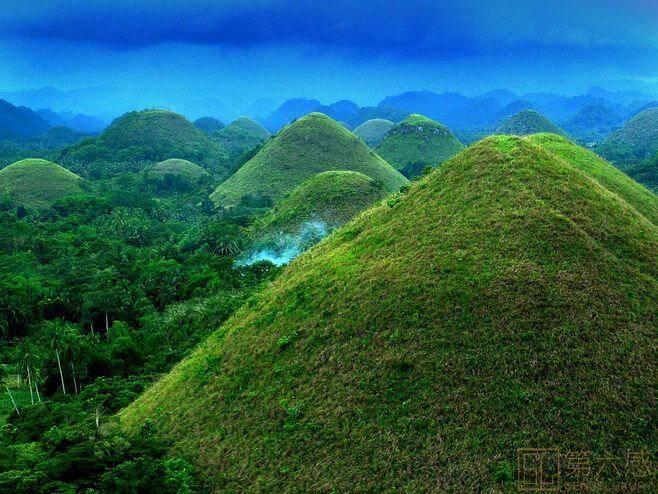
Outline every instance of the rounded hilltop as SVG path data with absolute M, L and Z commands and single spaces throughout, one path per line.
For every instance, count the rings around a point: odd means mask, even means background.
M 252 149 L 266 140 L 271 136 L 271 133 L 256 121 L 248 117 L 243 116 L 237 119 L 222 129 L 211 134 L 211 138 L 226 150 L 234 166 L 235 160 L 240 157 L 246 152 Z
M 650 449 L 655 443 L 653 398 L 655 393 L 655 302 L 658 297 L 658 229 L 647 213 L 635 207 L 632 198 L 643 192 L 602 160 L 586 159 L 573 142 L 495 135 L 466 149 L 405 191 L 367 210 L 295 261 L 197 349 L 119 415 L 125 430 L 138 432 L 146 420 L 180 453 L 194 461 L 203 477 L 218 491 L 262 490 L 275 492 L 329 490 L 340 492 L 513 492 L 514 475 L 500 475 L 514 468 L 517 448 L 536 446 L 612 453 Z M 655 209 L 657 197 L 647 197 Z
M 0 193 L 7 193 L 14 202 L 30 208 L 39 209 L 47 209 L 56 201 L 66 196 L 81 193 L 83 180 L 79 176 L 52 162 L 42 159 L 25 159 L 14 163 L 0 170 Z
M 386 135 L 395 124 L 394 122 L 384 119 L 372 119 L 363 123 L 354 129 L 353 133 L 363 140 L 369 147 L 374 148 L 383 140 Z
M 163 179 L 168 175 L 179 177 L 188 181 L 195 181 L 209 177 L 208 172 L 201 167 L 187 160 L 172 158 L 158 163 L 148 168 L 146 172 L 146 177 L 153 179 Z
M 505 119 L 495 131 L 496 134 L 524 136 L 539 133 L 552 133 L 557 135 L 566 136 L 566 132 L 558 127 L 548 119 L 540 113 L 531 109 L 525 109 Z
M 323 172 L 313 176 L 302 183 L 283 199 L 262 218 L 257 221 L 254 228 L 257 237 L 278 233 L 295 233 L 303 223 L 310 221 L 319 221 L 327 225 L 330 230 L 347 222 L 360 212 L 366 209 L 386 196 L 387 192 L 379 182 L 358 172 L 341 170 Z
M 321 172 L 335 170 L 357 171 L 381 183 L 382 187 L 389 192 L 395 191 L 407 183 L 406 179 L 381 158 L 369 149 L 363 142 L 337 122 L 321 113 L 312 113 L 285 127 L 264 144 L 262 148 L 233 175 L 216 189 L 211 198 L 218 207 L 237 205 L 246 197 L 270 198 L 275 203 L 305 180 Z
M 65 149 L 62 153 L 62 159 L 76 163 L 110 163 L 143 164 L 155 163 L 171 158 L 179 158 L 191 161 L 220 176 L 225 175 L 228 157 L 225 151 L 207 135 L 196 127 L 183 116 L 172 111 L 159 109 L 130 112 L 114 120 L 110 126 L 99 136 L 86 139 L 77 144 Z
M 629 120 L 618 130 L 612 133 L 602 144 L 599 150 L 604 156 L 624 168 L 629 164 L 658 155 L 658 106 L 643 111 Z
M 378 154 L 408 178 L 415 178 L 422 174 L 423 170 L 428 167 L 436 167 L 462 150 L 463 146 L 447 127 L 420 114 L 411 114 L 401 122 L 393 126 L 375 149 Z

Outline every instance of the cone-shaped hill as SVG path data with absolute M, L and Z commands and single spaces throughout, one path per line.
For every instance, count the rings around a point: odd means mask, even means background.
M 337 227 L 347 222 L 357 214 L 385 197 L 388 193 L 379 182 L 358 172 L 348 171 L 330 171 L 317 174 L 308 179 L 296 188 L 256 223 L 255 230 L 258 236 L 283 232 L 288 233 L 295 233 L 305 221 L 319 221 L 327 224 L 330 229 Z
M 147 110 L 138 112 L 130 112 L 115 120 L 100 136 L 87 139 L 63 151 L 62 157 L 66 162 L 83 163 L 98 163 L 100 167 L 104 163 L 155 163 L 172 158 L 179 158 L 189 160 L 220 176 L 226 174 L 227 155 L 225 151 L 202 131 L 197 128 L 183 116 L 167 110 Z
M 47 209 L 56 201 L 66 196 L 83 192 L 81 186 L 83 181 L 79 176 L 56 164 L 42 159 L 26 159 L 13 163 L 0 171 L 0 193 L 7 193 L 13 201 L 29 208 L 40 209 Z
M 305 180 L 318 173 L 333 170 L 347 170 L 359 172 L 379 182 L 387 192 L 394 192 L 407 183 L 406 179 L 382 159 L 368 148 L 363 142 L 337 122 L 320 113 L 311 113 L 284 128 L 265 144 L 257 154 L 243 165 L 236 173 L 218 187 L 211 197 L 215 204 L 221 207 L 239 204 L 244 197 L 269 198 L 276 202 L 286 193 L 291 191 Z
M 375 147 L 379 144 L 394 125 L 394 122 L 384 119 L 371 119 L 356 127 L 353 132 L 360 138 L 370 147 Z
M 234 122 L 212 134 L 212 139 L 223 147 L 228 153 L 230 158 L 233 160 L 266 140 L 271 136 L 270 132 L 257 122 L 250 118 L 246 117 L 238 117 Z
M 552 447 L 609 456 L 650 449 L 655 443 L 655 331 L 658 290 L 658 228 L 623 197 L 609 189 L 598 177 L 612 174 L 605 161 L 587 165 L 605 168 L 594 173 L 522 137 L 496 136 L 470 147 L 410 188 L 362 214 L 289 265 L 283 273 L 187 358 L 119 415 L 125 429 L 136 432 L 148 418 L 178 453 L 189 456 L 219 492 L 513 492 L 517 447 Z
M 208 172 L 201 167 L 189 161 L 181 159 L 168 159 L 150 167 L 146 172 L 147 177 L 153 179 L 163 179 L 169 175 L 183 179 L 190 182 L 197 181 L 201 179 L 209 177 Z
M 462 150 L 463 146 L 451 132 L 448 128 L 437 122 L 421 115 L 412 114 L 391 129 L 375 149 L 377 153 L 404 175 L 409 178 L 414 178 L 420 175 L 426 167 L 436 167 Z
M 601 146 L 600 151 L 604 156 L 625 168 L 625 165 L 631 164 L 644 159 L 650 158 L 658 153 L 658 106 L 644 111 L 633 117 L 618 130 L 611 134 Z
M 559 135 L 566 136 L 566 133 L 537 111 L 529 109 L 525 109 L 509 117 L 502 122 L 495 132 L 497 134 L 517 135 L 522 136 L 540 133 L 551 133 Z

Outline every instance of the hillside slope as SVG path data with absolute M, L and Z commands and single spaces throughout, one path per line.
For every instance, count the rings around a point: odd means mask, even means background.
M 203 132 L 197 128 L 183 116 L 167 110 L 146 110 L 138 112 L 130 112 L 117 119 L 98 137 L 86 139 L 62 151 L 62 160 L 73 163 L 96 163 L 100 166 L 111 163 L 126 163 L 126 171 L 130 165 L 136 165 L 141 168 L 146 164 L 155 163 L 172 158 L 186 159 L 195 163 L 220 176 L 226 175 L 227 154 Z
M 609 136 L 600 147 L 599 151 L 603 156 L 619 165 L 623 169 L 642 160 L 650 158 L 658 152 L 658 106 L 644 111 L 633 117 L 620 128 Z
M 408 178 L 414 178 L 420 175 L 426 167 L 436 167 L 462 150 L 463 146 L 447 127 L 422 115 L 412 114 L 391 129 L 375 149 L 377 153 L 395 168 Z
M 254 120 L 247 117 L 240 117 L 227 126 L 215 132 L 211 136 L 212 140 L 224 148 L 228 153 L 229 157 L 232 161 L 269 138 L 270 132 Z
M 238 204 L 245 196 L 268 197 L 275 201 L 315 174 L 332 170 L 349 170 L 359 172 L 380 182 L 388 192 L 394 192 L 407 183 L 407 180 L 382 159 L 374 153 L 359 139 L 341 125 L 325 115 L 318 113 L 311 113 L 283 129 L 233 175 L 216 189 L 211 198 L 217 206 L 228 206 Z
M 658 229 L 643 215 L 580 168 L 523 138 L 499 136 L 477 143 L 411 187 L 408 193 L 386 201 L 356 218 L 295 261 L 274 281 L 193 353 L 120 415 L 124 428 L 135 431 L 149 418 L 159 433 L 174 443 L 174 450 L 193 459 L 218 492 L 517 492 L 513 474 L 518 447 L 540 447 L 618 455 L 655 446 L 655 301 L 658 296 Z
M 13 201 L 29 208 L 44 209 L 49 207 L 56 201 L 66 196 L 82 192 L 81 186 L 82 180 L 79 176 L 52 162 L 41 159 L 26 159 L 13 163 L 0 171 L 0 193 L 7 193 Z

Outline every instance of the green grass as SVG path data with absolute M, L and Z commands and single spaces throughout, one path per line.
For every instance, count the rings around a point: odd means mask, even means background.
M 507 118 L 497 129 L 495 133 L 498 134 L 517 135 L 522 136 L 540 133 L 550 133 L 563 136 L 567 136 L 566 132 L 558 127 L 545 117 L 535 110 L 525 109 L 518 113 Z
M 214 142 L 202 131 L 197 128 L 183 116 L 167 110 L 146 110 L 138 112 L 130 112 L 115 120 L 100 136 L 86 139 L 62 151 L 62 159 L 74 163 L 129 163 L 142 162 L 146 165 L 173 158 L 189 160 L 220 176 L 225 175 L 228 157 L 218 144 Z
M 625 123 L 623 127 L 611 134 L 598 149 L 601 154 L 625 170 L 640 161 L 650 158 L 658 152 L 658 107 L 643 111 Z
M 357 214 L 385 197 L 387 193 L 378 182 L 358 172 L 346 171 L 328 171 L 316 175 L 306 180 L 281 201 L 254 225 L 255 236 L 260 237 L 268 234 L 296 232 L 304 222 L 313 220 L 321 221 L 334 228 L 347 222 Z
M 7 193 L 15 203 L 34 209 L 47 209 L 56 201 L 66 196 L 82 192 L 81 185 L 83 181 L 80 177 L 60 166 L 47 160 L 39 159 L 26 159 L 13 163 L 0 171 L 0 193 Z
M 287 126 L 265 144 L 262 149 L 233 175 L 216 189 L 211 198 L 217 206 L 222 207 L 239 204 L 244 196 L 269 197 L 275 202 L 313 175 L 329 170 L 346 170 L 357 171 L 378 181 L 389 192 L 395 191 L 407 183 L 406 179 L 366 146 L 363 142 L 337 122 L 320 113 L 312 113 Z
M 378 154 L 408 178 L 414 178 L 420 175 L 426 167 L 436 167 L 462 150 L 463 146 L 451 132 L 448 128 L 435 121 L 418 114 L 412 114 L 391 129 L 375 149 Z
M 612 455 L 655 448 L 655 343 L 658 290 L 658 228 L 620 193 L 605 187 L 603 178 L 617 176 L 606 162 L 574 163 L 522 137 L 502 136 L 489 138 L 467 149 L 400 194 L 363 213 L 296 260 L 191 355 L 119 415 L 125 429 L 135 431 L 149 418 L 159 433 L 174 443 L 173 452 L 191 457 L 218 492 L 517 492 L 510 474 L 517 447 L 550 447 Z M 647 196 L 647 210 L 655 211 L 656 196 Z
M 213 133 L 211 138 L 226 150 L 231 160 L 234 160 L 266 140 L 270 137 L 271 133 L 257 122 L 247 117 L 240 117 L 224 128 Z
M 380 143 L 395 124 L 392 121 L 384 119 L 372 119 L 365 122 L 354 129 L 353 133 L 363 140 L 369 147 L 374 148 Z
M 201 167 L 189 161 L 180 159 L 169 159 L 156 164 L 147 169 L 147 176 L 150 178 L 163 179 L 166 175 L 171 175 L 183 178 L 190 181 L 194 181 L 209 176 L 208 172 Z

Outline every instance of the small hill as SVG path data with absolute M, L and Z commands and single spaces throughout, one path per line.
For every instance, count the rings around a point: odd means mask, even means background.
M 332 229 L 345 223 L 358 213 L 385 197 L 388 193 L 378 182 L 358 172 L 341 170 L 323 172 L 313 176 L 302 183 L 283 199 L 261 219 L 257 221 L 255 228 L 257 235 L 282 232 L 291 233 L 297 232 L 302 223 L 313 220 L 325 223 Z
M 0 171 L 0 193 L 7 193 L 13 201 L 29 208 L 40 209 L 47 209 L 56 201 L 66 196 L 82 192 L 82 179 L 78 176 L 62 167 L 49 161 L 41 159 L 24 159 L 8 166 Z
M 256 155 L 240 167 L 238 171 L 216 189 L 211 198 L 216 205 L 221 207 L 237 205 L 246 197 L 270 198 L 275 202 L 313 175 L 329 170 L 346 170 L 357 171 L 380 182 L 387 192 L 394 192 L 407 183 L 406 179 L 372 151 L 353 134 L 337 122 L 320 113 L 312 113 L 287 126 L 265 144 Z
M 179 158 L 189 160 L 220 176 L 226 173 L 227 156 L 218 144 L 211 141 L 209 137 L 181 115 L 167 110 L 146 110 L 137 112 L 130 112 L 117 119 L 98 137 L 86 139 L 62 152 L 62 158 L 65 162 L 80 163 L 98 163 L 100 168 L 104 164 L 111 163 L 144 164 L 155 163 L 172 158 Z
M 463 146 L 451 132 L 448 128 L 437 122 L 418 114 L 412 114 L 391 129 L 375 149 L 378 154 L 404 175 L 409 178 L 414 178 L 420 175 L 426 167 L 436 167 L 462 150 Z
M 217 492 L 516 492 L 516 449 L 534 447 L 591 452 L 596 457 L 623 456 L 626 451 L 651 451 L 657 440 L 654 426 L 656 303 L 658 296 L 658 228 L 641 213 L 582 168 L 520 136 L 494 136 L 472 146 L 402 193 L 359 216 L 298 259 L 187 358 L 119 415 L 128 431 L 138 431 L 147 419 L 178 453 L 192 459 Z M 597 162 L 597 175 L 613 174 L 609 164 Z
M 189 161 L 181 159 L 169 159 L 151 166 L 146 172 L 146 177 L 153 179 L 165 179 L 168 175 L 180 178 L 190 182 L 194 182 L 209 177 L 208 172 L 201 167 Z
M 365 122 L 353 130 L 354 134 L 361 138 L 369 147 L 373 148 L 377 146 L 395 124 L 392 121 L 384 119 L 372 119 Z
M 401 121 L 408 116 L 411 112 L 394 108 L 377 106 L 379 107 L 363 107 L 351 118 L 349 123 L 353 125 L 355 128 L 369 120 L 380 119 L 388 120 L 396 123 Z
M 564 123 L 564 128 L 573 136 L 583 141 L 594 142 L 602 140 L 620 124 L 620 117 L 610 108 L 602 104 L 588 105 L 584 107 Z
M 566 133 L 537 111 L 529 109 L 526 109 L 504 120 L 500 126 L 495 130 L 495 134 L 519 135 L 521 136 L 539 133 L 553 133 L 559 135 L 566 136 Z
M 231 170 L 235 169 L 240 157 L 248 151 L 261 144 L 271 136 L 270 132 L 257 122 L 248 117 L 240 117 L 224 128 L 212 134 L 211 138 L 221 146 L 228 154 L 231 165 Z
M 194 126 L 206 133 L 210 134 L 221 129 L 225 127 L 223 123 L 217 119 L 212 117 L 201 117 L 193 122 Z
M 658 107 L 643 111 L 626 122 L 621 128 L 610 135 L 600 146 L 599 151 L 603 156 L 617 164 L 623 169 L 630 165 L 652 157 L 658 150 Z

